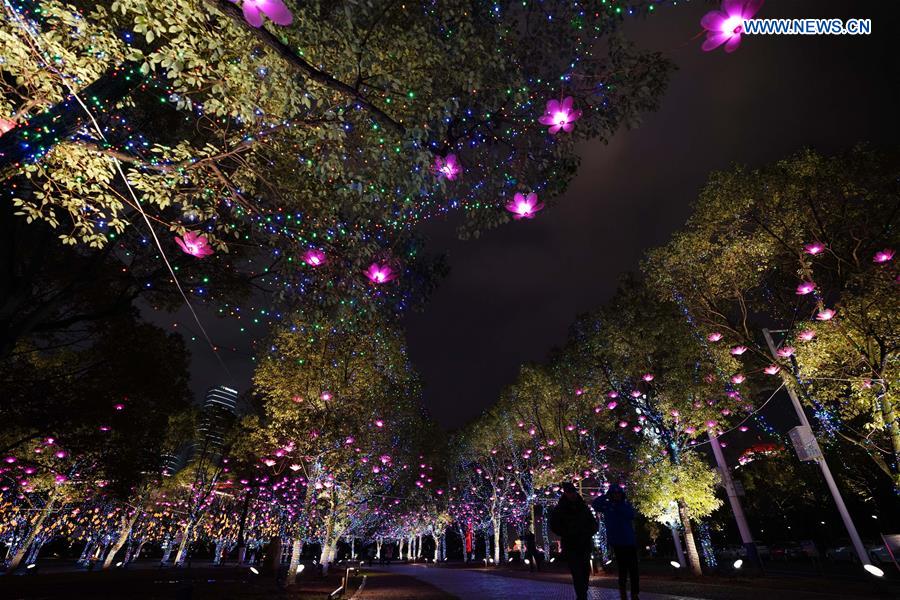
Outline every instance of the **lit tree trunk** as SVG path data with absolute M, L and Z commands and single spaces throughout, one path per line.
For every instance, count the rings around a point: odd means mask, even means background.
M 298 572 L 303 545 L 302 539 L 294 538 L 291 549 L 291 555 L 285 585 L 292 585 L 295 583 Z
M 686 556 L 690 572 L 696 576 L 702 575 L 701 563 L 697 549 L 689 516 L 685 505 L 679 501 L 678 504 L 679 515 L 681 519 L 684 530 Z
M 883 421 L 890 437 L 894 459 L 891 468 L 895 491 L 900 490 L 900 415 L 895 407 L 890 394 L 885 391 L 880 394 L 880 401 Z
M 174 562 L 176 566 L 182 566 L 186 558 L 190 543 L 190 539 L 192 535 L 194 523 L 189 519 L 182 534 L 182 538 Z
M 355 546 L 355 536 L 351 536 L 350 540 L 351 552 L 351 557 L 354 561 L 357 557 Z
M 30 547 L 39 533 L 44 522 L 52 511 L 55 504 L 55 496 L 51 495 L 34 524 L 20 546 L 13 555 L 7 567 L 7 572 L 12 572 L 18 568 Z
M 670 531 L 673 537 L 673 541 L 675 548 L 678 561 L 681 566 L 684 566 L 686 563 L 683 547 L 681 540 L 681 536 L 676 526 L 670 526 Z
M 123 515 L 121 522 L 121 527 L 118 538 L 112 545 L 101 567 L 105 570 L 109 568 L 118 552 L 127 541 L 131 533 L 133 527 L 142 511 L 136 509 L 130 517 Z
M 422 534 L 417 535 L 416 548 L 416 557 L 417 559 L 422 557 L 423 550 L 422 546 L 423 538 Z
M 437 533 L 432 533 L 432 538 L 434 542 L 435 547 L 434 549 L 433 560 L 436 564 L 441 560 L 440 554 L 440 550 L 439 537 Z
M 493 539 L 494 548 L 493 555 L 494 563 L 500 565 L 500 541 L 501 527 L 502 519 L 498 516 L 492 517 Z
M 381 552 L 383 541 L 382 537 L 378 536 L 376 539 L 376 559 L 380 561 L 381 559 Z
M 334 510 L 332 504 L 332 508 L 329 512 L 326 521 L 326 528 L 322 544 L 322 548 L 320 558 L 320 564 L 322 565 L 323 575 L 327 575 L 329 567 L 333 559 L 335 550 L 332 547 L 337 544 L 334 538 Z
M 171 555 L 173 547 L 173 541 L 170 536 L 166 536 L 165 545 L 165 550 L 160 562 L 161 562 L 161 565 L 167 563 Z

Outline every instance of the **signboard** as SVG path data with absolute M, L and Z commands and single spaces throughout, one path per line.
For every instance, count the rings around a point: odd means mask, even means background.
M 822 458 L 822 452 L 810 427 L 803 425 L 794 427 L 787 433 L 793 445 L 798 458 L 802 461 L 816 461 Z

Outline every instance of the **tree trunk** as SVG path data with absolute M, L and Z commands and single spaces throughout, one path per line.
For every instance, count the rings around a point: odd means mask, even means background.
M 329 567 L 333 559 L 333 545 L 337 544 L 334 538 L 334 516 L 333 509 L 331 509 L 326 520 L 326 528 L 322 543 L 322 548 L 320 556 L 320 563 L 322 567 L 323 575 L 327 575 Z
M 190 520 L 183 531 L 182 538 L 174 562 L 176 566 L 182 566 L 186 558 L 188 548 L 189 548 L 193 525 L 193 524 Z
M 435 548 L 434 547 L 433 561 L 436 565 L 440 561 L 441 557 L 440 556 L 440 550 L 439 537 L 437 533 L 433 533 L 431 536 L 434 542 Z
M 502 519 L 499 517 L 492 518 L 493 536 L 493 542 L 494 546 L 493 551 L 493 560 L 495 565 L 499 565 L 501 560 L 500 555 L 501 550 L 500 545 L 500 539 Z
M 44 522 L 51 512 L 55 504 L 55 497 L 51 495 L 41 512 L 38 518 L 32 526 L 30 531 L 20 546 L 13 555 L 7 567 L 8 572 L 15 571 L 20 565 L 27 552 L 37 536 Z
M 381 538 L 380 536 L 376 538 L 376 559 L 380 561 L 381 559 L 381 552 L 383 541 L 382 536 Z
M 894 460 L 892 462 L 892 475 L 895 492 L 900 491 L 900 415 L 888 393 L 882 393 L 880 399 L 883 420 L 891 441 Z
M 302 539 L 295 538 L 292 543 L 290 561 L 288 568 L 287 576 L 285 581 L 285 585 L 289 586 L 295 583 L 298 572 L 303 545 Z
M 130 518 L 123 515 L 122 524 L 122 528 L 116 541 L 111 547 L 103 563 L 102 568 L 104 570 L 108 569 L 112 563 L 115 556 L 129 538 L 133 527 L 141 512 L 140 510 L 135 510 L 133 515 Z
M 681 501 L 678 504 L 679 515 L 681 519 L 684 531 L 686 556 L 690 573 L 696 576 L 701 576 L 702 572 L 700 560 L 696 545 L 690 520 L 686 507 Z

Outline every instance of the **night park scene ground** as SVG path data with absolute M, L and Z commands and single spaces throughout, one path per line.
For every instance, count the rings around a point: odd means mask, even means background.
M 423 600 L 824 600 L 900 599 L 900 4 L 872 0 L 0 0 L 0 599 Z

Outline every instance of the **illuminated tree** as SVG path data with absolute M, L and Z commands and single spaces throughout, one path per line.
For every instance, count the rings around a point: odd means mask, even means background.
M 861 447 L 897 487 L 900 446 L 896 391 L 892 389 L 898 355 L 896 269 L 892 248 L 897 248 L 900 198 L 896 186 L 897 156 L 859 147 L 843 155 L 827 157 L 808 151 L 753 171 L 739 167 L 712 175 L 683 231 L 678 232 L 669 244 L 650 253 L 645 268 L 656 290 L 665 298 L 679 298 L 702 332 L 719 332 L 726 344 L 748 348 L 742 360 L 760 369 L 769 364 L 813 409 L 819 426 L 826 434 Z M 761 333 L 762 326 L 789 332 L 779 344 L 779 358 L 774 361 Z

